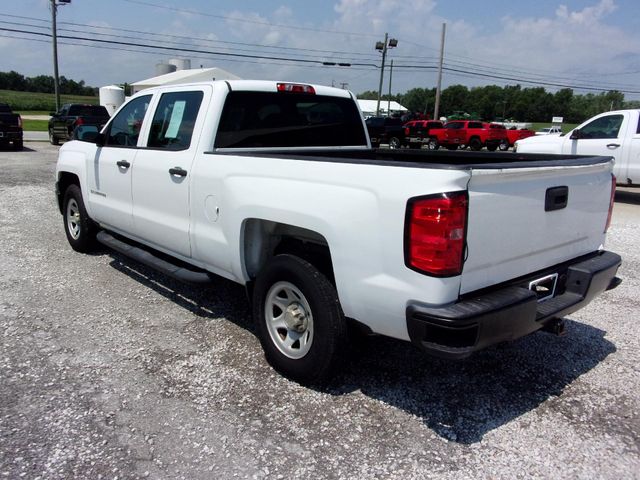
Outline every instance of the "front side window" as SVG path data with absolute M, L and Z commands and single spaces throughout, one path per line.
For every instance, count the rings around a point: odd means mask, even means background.
M 136 147 L 143 120 L 151 99 L 152 95 L 145 95 L 132 100 L 123 107 L 113 119 L 109 125 L 105 135 L 105 145 L 109 146 L 124 147 Z
M 360 114 L 353 99 L 318 95 L 274 92 L 245 92 L 239 91 L 229 93 L 225 102 L 215 143 L 216 148 L 302 147 L 347 146 L 366 145 L 366 138 Z M 368 124 L 379 123 L 380 119 L 369 119 Z
M 203 97 L 203 91 L 163 93 L 153 118 L 147 147 L 171 150 L 187 150 L 190 146 L 194 127 Z
M 580 138 L 585 139 L 612 139 L 617 137 L 624 118 L 624 116 L 619 114 L 614 115 L 610 115 L 598 118 L 599 119 L 594 120 L 580 129 Z

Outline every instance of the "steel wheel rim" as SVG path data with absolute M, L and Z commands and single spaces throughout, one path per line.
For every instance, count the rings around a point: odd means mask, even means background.
M 389 147 L 392 149 L 396 149 L 399 148 L 399 144 L 400 144 L 399 140 L 394 137 L 394 138 L 391 139 L 389 143 Z
M 77 240 L 80 236 L 81 229 L 80 210 L 78 204 L 76 200 L 72 198 L 68 201 L 66 212 L 67 226 L 69 233 L 74 240 Z
M 287 281 L 280 281 L 271 286 L 266 296 L 265 305 L 265 320 L 268 332 L 273 343 L 282 354 L 291 359 L 299 359 L 304 357 L 310 350 L 313 340 L 314 328 L 312 311 L 306 298 L 296 286 Z

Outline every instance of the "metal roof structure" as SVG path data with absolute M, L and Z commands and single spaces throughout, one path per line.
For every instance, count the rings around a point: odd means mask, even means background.
M 169 85 L 187 83 L 192 83 L 216 80 L 237 80 L 241 78 L 225 70 L 213 67 L 215 68 L 208 68 L 181 70 L 139 81 L 131 84 L 134 94 L 147 88 Z

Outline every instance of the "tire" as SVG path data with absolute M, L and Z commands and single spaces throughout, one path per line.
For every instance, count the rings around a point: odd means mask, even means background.
M 493 145 L 489 145 L 486 147 L 488 151 L 492 151 L 492 152 L 497 150 L 498 146 L 499 145 L 491 144 Z
M 470 140 L 469 144 L 469 148 L 474 151 L 478 151 L 482 149 L 482 143 L 479 138 L 475 137 Z
M 506 151 L 509 149 L 509 145 L 510 146 L 508 141 L 502 141 L 499 145 L 498 147 L 500 151 Z
M 95 224 L 88 215 L 84 205 L 80 188 L 76 184 L 71 184 L 65 192 L 63 203 L 63 221 L 66 235 L 69 243 L 73 250 L 84 253 L 92 251 L 95 245 L 95 237 L 97 229 Z
M 430 150 L 437 150 L 439 149 L 439 145 L 437 139 L 433 138 L 432 138 L 428 140 L 427 145 L 427 149 Z
M 389 148 L 392 149 L 398 149 L 401 147 L 401 143 L 398 137 L 391 137 L 389 140 Z
M 286 254 L 277 256 L 270 260 L 257 277 L 253 294 L 253 314 L 258 335 L 267 360 L 272 367 L 286 377 L 305 385 L 316 385 L 324 383 L 331 377 L 337 366 L 344 363 L 348 341 L 348 331 L 335 288 L 315 266 L 297 256 Z
M 13 146 L 14 150 L 19 151 L 23 150 L 23 140 L 16 140 L 14 141 L 13 142 Z
M 49 129 L 49 140 L 51 145 L 59 145 L 59 141 L 58 137 L 56 137 L 52 129 Z

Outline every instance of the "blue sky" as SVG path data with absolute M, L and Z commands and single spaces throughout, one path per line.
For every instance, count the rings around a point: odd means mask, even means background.
M 346 83 L 352 91 L 378 90 L 380 55 L 374 48 L 375 40 L 382 40 L 386 31 L 399 41 L 398 47 L 390 51 L 389 58 L 394 60 L 392 92 L 403 92 L 414 87 L 434 87 L 436 79 L 434 67 L 438 53 L 441 24 L 447 22 L 444 85 L 521 84 L 525 86 L 544 86 L 551 90 L 563 85 L 574 86 L 579 93 L 611 88 L 626 90 L 627 99 L 640 99 L 640 65 L 640 3 L 635 0 L 538 1 L 504 0 L 341 0 L 318 2 L 252 0 L 240 2 L 196 0 L 169 1 L 165 0 L 76 0 L 58 10 L 60 35 L 139 44 L 135 46 L 65 39 L 59 44 L 60 74 L 96 86 L 140 80 L 155 75 L 155 64 L 176 57 L 191 58 L 193 66 L 219 66 L 243 78 L 281 79 L 326 84 Z M 27 75 L 50 74 L 52 70 L 50 39 L 44 36 L 0 30 L 0 71 L 14 70 Z M 49 0 L 3 1 L 0 5 L 0 28 L 48 33 Z M 214 52 L 299 60 L 256 59 L 154 49 L 150 45 Z M 352 63 L 351 67 L 323 67 L 322 61 Z M 388 91 L 388 67 L 383 91 Z

